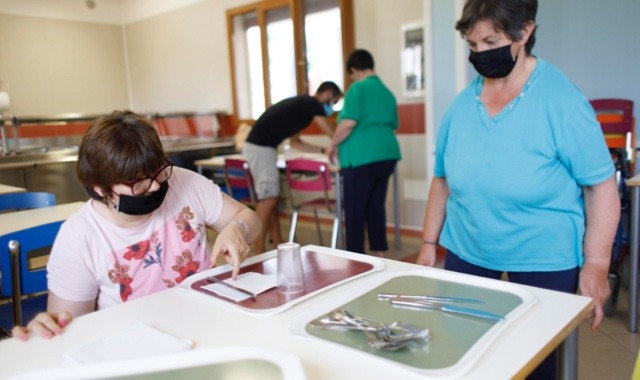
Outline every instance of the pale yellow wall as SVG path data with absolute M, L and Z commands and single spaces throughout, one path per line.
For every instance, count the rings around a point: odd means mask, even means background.
M 403 97 L 402 90 L 400 56 L 402 45 L 401 25 L 421 21 L 423 8 L 422 4 L 423 0 L 402 0 L 398 1 L 380 0 L 354 0 L 355 30 L 355 43 L 357 48 L 363 48 L 369 50 L 374 56 L 377 73 L 394 93 L 400 103 L 414 103 L 423 99 L 408 99 Z
M 128 24 L 125 29 L 131 78 L 132 100 L 132 108 L 139 112 L 160 111 L 162 112 L 220 110 L 232 113 L 231 87 L 226 26 L 226 9 L 247 3 L 239 0 L 233 1 L 210 0 L 198 3 L 144 20 Z
M 8 87 L 12 103 L 10 113 L 23 116 L 50 115 L 73 112 L 84 113 L 100 113 L 127 106 L 128 102 L 127 95 L 121 31 L 120 26 L 0 14 L 0 78 Z

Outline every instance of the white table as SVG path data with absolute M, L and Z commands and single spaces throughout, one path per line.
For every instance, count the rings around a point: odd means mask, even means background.
M 81 208 L 86 202 L 72 202 L 74 203 L 61 204 L 49 207 L 12 212 L 0 214 L 0 235 L 2 235 L 39 225 L 50 223 L 66 219 Z
M 8 185 L 0 184 L 0 194 L 4 194 L 22 192 L 26 192 L 26 189 L 24 188 L 13 186 Z
M 375 357 L 321 342 L 303 339 L 291 333 L 290 325 L 300 313 L 320 303 L 335 302 L 335 297 L 342 297 L 350 292 L 357 296 L 355 289 L 376 274 L 370 274 L 328 290 L 278 314 L 268 316 L 252 315 L 225 304 L 211 301 L 184 289 L 174 288 L 84 316 L 71 323 L 62 335 L 51 340 L 33 338 L 26 343 L 11 339 L 0 342 L 0 379 L 31 370 L 41 370 L 69 366 L 63 357 L 65 351 L 93 341 L 97 341 L 120 331 L 137 322 L 143 322 L 175 336 L 195 340 L 195 350 L 242 346 L 247 346 L 292 353 L 301 359 L 307 379 L 420 379 L 425 377 L 404 370 L 400 371 L 396 365 Z M 577 327 L 592 307 L 591 298 L 529 287 L 522 287 L 537 298 L 538 302 L 510 324 L 500 333 L 472 368 L 461 377 L 470 379 L 494 379 L 523 378 L 533 369 Z M 387 267 L 382 274 L 420 269 L 432 273 L 442 273 L 442 269 L 428 268 L 393 260 L 384 259 Z M 449 281 L 479 281 L 476 277 L 451 272 L 446 274 Z M 308 246 L 315 251 L 354 257 L 358 255 L 324 247 Z M 577 359 L 577 345 L 568 347 L 564 360 Z M 578 374 L 567 371 L 565 377 L 576 378 Z M 250 259 L 259 261 L 264 254 Z
M 292 152 L 286 155 L 279 153 L 276 165 L 279 169 L 284 170 L 286 165 L 286 159 L 302 158 L 312 160 L 321 161 L 329 163 L 330 170 L 335 175 L 336 213 L 341 216 L 343 212 L 342 199 L 342 185 L 340 168 L 330 162 L 325 154 L 317 153 Z M 398 182 L 397 165 L 393 175 L 394 217 L 394 227 L 395 247 L 397 251 L 401 250 L 400 227 L 399 184 Z M 224 162 L 225 158 L 242 158 L 242 154 L 231 154 L 212 157 L 212 158 L 193 161 L 195 166 L 196 165 L 200 174 L 203 174 L 203 168 L 216 169 L 220 169 L 224 167 Z M 338 231 L 337 248 L 345 248 L 343 239 L 342 224 L 339 222 Z

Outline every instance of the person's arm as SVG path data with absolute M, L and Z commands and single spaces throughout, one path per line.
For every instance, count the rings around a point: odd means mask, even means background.
M 416 263 L 420 265 L 434 266 L 436 262 L 436 248 L 439 236 L 443 226 L 446 214 L 446 203 L 450 193 L 446 179 L 443 177 L 434 177 L 430 189 L 426 208 L 425 217 L 422 234 L 422 242 L 420 252 Z
M 602 321 L 603 315 L 603 306 L 610 294 L 610 290 L 608 282 L 608 277 L 612 247 L 620 217 L 620 202 L 614 175 L 607 180 L 597 185 L 583 187 L 585 203 L 586 219 L 586 229 L 584 241 L 584 264 L 580 272 L 579 291 L 583 295 L 593 298 L 595 304 L 592 314 L 594 318 L 592 329 L 596 329 Z
M 239 272 L 241 263 L 247 258 L 250 252 L 251 243 L 254 243 L 261 229 L 261 222 L 255 212 L 226 194 L 222 194 L 223 202 L 222 213 L 212 228 L 218 232 L 219 234 L 215 241 L 211 254 L 211 262 L 213 267 L 217 261 L 219 256 L 223 255 L 228 263 L 233 265 L 232 278 L 236 279 Z
M 294 135 L 289 138 L 289 143 L 292 148 L 301 151 L 311 153 L 326 153 L 325 148 L 307 143 L 301 139 L 300 135 L 299 133 Z
M 328 118 L 324 116 L 315 116 L 313 120 L 314 123 L 326 134 L 330 137 L 332 137 L 334 133 L 334 131 L 330 123 Z
M 26 327 L 20 326 L 15 326 L 12 331 L 12 335 L 18 340 L 25 341 L 28 339 L 30 333 L 36 334 L 46 339 L 49 339 L 62 333 L 64 328 L 75 318 L 95 311 L 96 304 L 96 300 L 86 301 L 72 301 L 64 299 L 49 291 L 47 303 L 47 312 L 39 313 L 33 320 L 28 323 Z
M 348 119 L 343 119 L 339 124 L 334 134 L 327 154 L 333 163 L 335 156 L 337 152 L 337 146 L 347 138 L 351 133 L 353 129 L 357 124 L 356 120 Z

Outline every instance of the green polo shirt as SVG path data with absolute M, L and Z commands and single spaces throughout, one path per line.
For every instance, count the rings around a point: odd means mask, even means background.
M 351 133 L 338 147 L 340 164 L 341 167 L 354 167 L 381 161 L 401 159 L 400 148 L 394 132 L 398 125 L 398 117 L 396 100 L 393 94 L 375 74 L 352 84 L 345 97 L 344 106 L 338 118 L 338 123 L 344 119 L 354 120 L 356 124 Z

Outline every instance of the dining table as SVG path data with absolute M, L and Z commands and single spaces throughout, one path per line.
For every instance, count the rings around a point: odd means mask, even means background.
M 0 378 L 106 378 L 118 376 L 133 376 L 128 378 L 160 378 L 157 371 L 172 371 L 163 378 L 186 378 L 187 371 L 205 362 L 221 361 L 232 365 L 234 355 L 237 359 L 258 356 L 288 369 L 289 376 L 273 377 L 284 379 L 426 379 L 502 379 L 525 378 L 547 355 L 560 346 L 562 379 L 577 379 L 577 344 L 566 344 L 565 339 L 572 335 L 593 307 L 593 301 L 587 297 L 492 280 L 394 260 L 374 257 L 321 246 L 308 245 L 301 248 L 305 256 L 306 289 L 303 295 L 280 294 L 273 288 L 258 295 L 256 303 L 252 299 L 234 302 L 204 290 L 207 276 L 229 277 L 230 265 L 223 265 L 193 275 L 177 286 L 78 317 L 69 324 L 61 335 L 49 340 L 34 336 L 25 342 L 9 339 L 0 342 Z M 310 327 L 311 321 L 335 309 L 349 307 L 370 317 L 381 318 L 380 310 L 408 317 L 431 332 L 431 341 L 420 347 L 384 353 L 366 346 L 366 336 L 359 331 L 321 333 Z M 443 294 L 459 290 L 461 296 L 483 298 L 487 301 L 485 306 L 503 314 L 503 320 L 491 322 L 434 311 L 395 309 L 374 296 L 381 289 Z M 156 348 L 141 339 L 122 335 L 133 330 L 145 336 L 151 329 L 174 338 L 181 351 L 158 354 L 150 353 Z M 275 272 L 277 257 L 273 250 L 250 258 L 243 263 L 241 273 Z M 450 353 L 466 345 L 460 356 L 445 365 L 439 362 L 448 360 Z M 250 371 L 257 366 L 255 361 L 243 361 L 238 371 Z M 127 352 L 141 357 L 112 358 L 122 352 Z M 335 278 L 336 273 L 347 273 L 346 268 L 353 272 Z M 214 369 L 204 369 L 201 378 Z M 238 376 L 228 378 L 271 378 Z M 134 350 L 140 344 L 147 350 Z M 432 367 L 421 367 L 428 361 Z M 411 363 L 413 357 L 423 359 Z
M 281 171 L 285 170 L 286 160 L 298 158 L 325 162 L 329 164 L 329 168 L 334 177 L 334 182 L 336 198 L 336 213 L 343 216 L 342 181 L 341 171 L 339 164 L 331 162 L 325 153 L 312 153 L 290 150 L 283 153 L 279 153 L 276 164 Z M 398 251 L 402 249 L 400 235 L 400 215 L 398 171 L 397 164 L 394 170 L 392 183 L 393 189 L 394 230 L 395 247 Z M 243 158 L 241 154 L 230 154 L 228 155 L 220 155 L 205 159 L 195 160 L 194 164 L 201 175 L 205 169 L 216 170 L 220 170 L 224 168 L 224 162 L 225 158 Z M 342 231 L 342 223 L 339 223 L 336 248 L 344 248 L 344 237 Z
M 73 202 L 46 207 L 26 210 L 14 211 L 4 213 L 0 213 L 0 236 L 18 231 L 36 226 L 64 220 L 80 209 L 85 203 L 81 201 Z M 35 256 L 29 260 L 29 268 L 38 268 L 46 266 L 48 255 L 44 256 Z
M 0 194 L 4 194 L 21 192 L 25 192 L 28 190 L 27 189 L 20 187 L 10 185 L 0 184 Z

